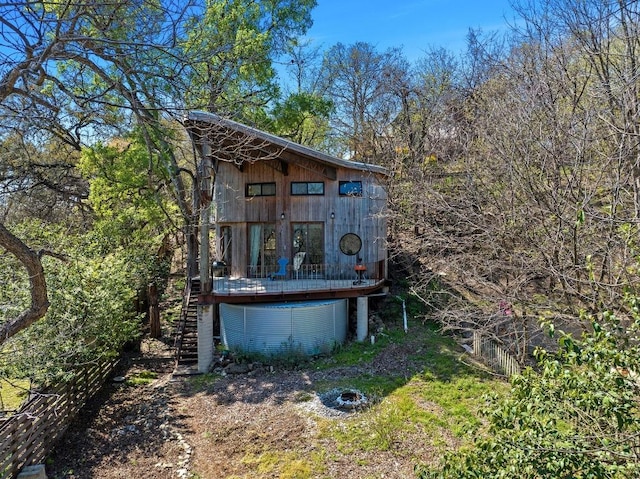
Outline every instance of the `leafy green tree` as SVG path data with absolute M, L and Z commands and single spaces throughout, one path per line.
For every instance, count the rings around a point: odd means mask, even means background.
M 269 0 L 258 2 L 246 0 L 212 0 L 205 3 L 203 12 L 192 17 L 188 25 L 188 35 L 181 46 L 191 60 L 187 73 L 190 81 L 186 102 L 189 108 L 200 109 L 245 120 L 259 119 L 268 103 L 278 96 L 273 59 L 282 53 L 290 40 L 304 33 L 311 24 L 310 11 L 316 4 L 316 0 Z
M 0 139 L 6 139 L 16 132 L 26 132 L 32 144 L 40 144 L 45 135 L 58 138 L 78 153 L 87 144 L 122 135 L 136 125 L 147 150 L 150 167 L 144 171 L 166 172 L 167 178 L 158 185 L 170 194 L 181 216 L 182 228 L 187 239 L 189 274 L 196 274 L 198 220 L 209 205 L 200 203 L 206 183 L 202 176 L 205 168 L 195 159 L 192 148 L 180 149 L 184 144 L 184 134 L 177 136 L 175 126 L 182 119 L 185 107 L 207 106 L 226 113 L 250 112 L 248 105 L 257 106 L 273 96 L 271 56 L 282 49 L 289 38 L 303 32 L 310 24 L 309 10 L 316 4 L 311 0 L 273 0 L 258 2 L 240 0 L 200 1 L 149 0 L 81 3 L 64 0 L 59 2 L 35 1 L 0 3 L 0 119 Z M 0 243 L 29 268 L 34 300 L 25 315 L 7 320 L 13 326 L 0 335 L 0 342 L 42 316 L 48 307 L 47 292 L 40 255 L 1 224 Z M 183 162 L 190 154 L 193 159 L 189 168 Z
M 274 101 L 273 106 L 269 112 L 269 120 L 266 128 L 273 133 L 296 142 L 327 152 L 332 152 L 334 148 L 332 141 L 329 121 L 334 111 L 334 103 L 329 98 L 321 80 L 322 59 L 320 47 L 312 47 L 309 40 L 303 42 L 291 41 L 288 45 L 283 58 L 283 71 L 285 76 L 281 97 Z
M 277 103 L 271 113 L 274 119 L 272 128 L 275 133 L 298 143 L 314 147 L 321 146 L 328 132 L 328 119 L 333 107 L 332 102 L 312 93 L 300 92 L 291 94 L 281 102 Z
M 536 351 L 537 366 L 512 379 L 512 394 L 502 401 L 490 400 L 485 413 L 489 422 L 489 430 L 469 448 L 448 455 L 439 471 L 418 467 L 420 478 L 507 478 L 518 477 L 535 479 L 578 478 L 609 479 L 637 478 L 640 473 L 640 452 L 637 447 L 640 434 L 640 411 L 637 404 L 640 391 L 640 311 L 637 299 L 632 299 L 631 304 L 632 317 L 621 319 L 607 312 L 595 317 L 584 318 L 591 321 L 592 330 L 579 338 L 560 332 L 557 352 Z
M 78 153 L 83 143 L 105 133 L 111 135 L 130 119 L 148 125 L 150 130 L 145 137 L 151 140 L 159 120 L 157 103 L 146 100 L 166 99 L 169 92 L 166 81 L 174 73 L 166 59 L 172 54 L 175 60 L 175 25 L 179 25 L 186 6 L 152 1 L 91 3 L 63 2 L 11 2 L 0 5 L 3 28 L 0 34 L 0 138 L 12 142 L 18 131 L 33 145 L 42 145 L 47 138 L 56 137 Z M 14 317 L 3 318 L 0 343 L 44 316 L 49 304 L 41 253 L 0 224 L 0 244 L 20 261 L 29 272 L 31 301 L 23 312 Z M 172 157 L 164 141 L 149 145 L 150 151 L 170 165 Z M 27 161 L 4 169 L 5 174 L 13 174 L 20 166 L 24 172 Z M 181 178 L 174 178 L 175 191 L 181 191 Z M 2 204 L 10 204 L 13 198 L 4 195 Z
M 163 237 L 180 229 L 179 211 L 163 187 L 169 180 L 169 173 L 151 163 L 148 151 L 142 139 L 134 135 L 130 137 L 111 141 L 109 145 L 98 144 L 83 150 L 78 168 L 90 183 L 90 191 L 88 201 L 96 217 L 94 228 L 102 231 L 104 236 L 112 238 L 111 244 L 125 246 L 129 243 L 143 239 L 150 244 L 156 243 L 155 250 L 161 246 Z
M 8 223 L 26 218 L 38 218 L 50 221 L 74 221 L 86 212 L 83 202 L 88 196 L 88 184 L 75 169 L 80 153 L 69 145 L 54 137 L 44 137 L 35 143 L 30 135 L 19 132 L 14 132 L 0 141 L 0 195 L 7 200 L 0 205 L 0 216 Z
M 23 222 L 15 232 L 40 249 L 56 251 L 58 257 L 43 256 L 43 271 L 49 290 L 48 300 L 50 304 L 43 319 L 15 332 L 0 348 L 0 374 L 10 377 L 24 377 L 32 379 L 41 384 L 57 379 L 78 366 L 116 355 L 124 343 L 136 337 L 140 331 L 140 322 L 134 307 L 140 277 L 150 277 L 153 263 L 143 260 L 143 254 L 137 248 L 129 249 L 118 247 L 107 249 L 104 244 L 110 244 L 110 238 L 101 236 L 95 232 L 76 234 L 61 225 L 57 226 L 35 222 Z M 13 269 L 18 261 L 0 262 L 0 278 L 11 278 L 18 294 L 9 303 L 18 310 L 28 303 L 28 279 L 21 268 Z M 3 298 L 12 291 L 1 288 Z

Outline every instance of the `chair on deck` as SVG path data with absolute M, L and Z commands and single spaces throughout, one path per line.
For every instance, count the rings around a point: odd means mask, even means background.
M 285 279 L 287 273 L 286 271 L 286 267 L 289 262 L 288 258 L 281 258 L 277 261 L 281 269 L 273 273 L 268 276 L 270 280 L 274 280 L 280 277 L 281 279 Z
M 300 278 L 299 277 L 299 271 L 306 255 L 306 252 L 299 252 L 294 255 L 293 262 L 293 268 L 296 274 L 296 279 Z

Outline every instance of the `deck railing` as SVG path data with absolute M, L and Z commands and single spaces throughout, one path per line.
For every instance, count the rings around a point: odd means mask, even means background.
M 373 263 L 361 263 L 361 268 L 357 271 L 354 264 L 303 264 L 296 268 L 292 264 L 288 264 L 281 270 L 273 266 L 261 267 L 263 266 L 248 267 L 244 277 L 236 277 L 222 276 L 213 278 L 213 289 L 216 294 L 249 293 L 268 293 L 302 291 L 326 289 L 331 290 L 341 290 L 368 287 L 376 284 L 383 279 L 379 262 Z
M 358 280 L 358 274 L 355 263 L 351 264 L 303 264 L 296 268 L 294 264 L 288 263 L 285 267 L 283 275 L 278 273 L 283 273 L 277 265 L 261 266 L 252 266 L 248 267 L 246 277 L 251 278 L 290 279 L 316 279 L 339 280 Z M 375 263 L 356 263 L 359 265 L 364 267 L 363 272 L 363 277 L 372 278 L 377 276 L 377 268 L 375 268 Z

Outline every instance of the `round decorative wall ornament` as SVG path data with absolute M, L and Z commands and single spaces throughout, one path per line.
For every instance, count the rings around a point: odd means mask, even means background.
M 352 256 L 357 254 L 361 250 L 362 244 L 362 240 L 357 234 L 353 233 L 348 233 L 343 235 L 339 242 L 339 246 L 342 253 Z

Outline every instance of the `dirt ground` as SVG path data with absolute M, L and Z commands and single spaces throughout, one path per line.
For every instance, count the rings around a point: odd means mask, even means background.
M 143 341 L 141 353 L 125 357 L 117 374 L 128 379 L 124 382 L 110 382 L 85 408 L 69 429 L 47 462 L 47 474 L 50 479 L 113 479 L 117 478 L 154 479 L 265 478 L 269 477 L 354 478 L 411 478 L 416 457 L 427 461 L 432 453 L 414 438 L 409 437 L 390 452 L 342 451 L 331 439 L 320 434 L 321 421 L 350 421 L 358 413 L 340 411 L 330 407 L 318 391 L 335 381 L 366 374 L 409 374 L 420 366 L 411 362 L 410 355 L 418 346 L 419 337 L 400 345 L 392 345 L 372 359 L 357 366 L 318 370 L 309 369 L 281 370 L 259 365 L 247 372 L 222 376 L 173 377 L 171 349 L 161 341 Z M 310 471 L 265 462 L 265 457 L 275 452 L 276 460 L 303 464 L 309 457 L 322 466 Z M 158 375 L 146 384 L 132 384 L 131 378 L 139 377 L 142 371 L 153 371 Z

